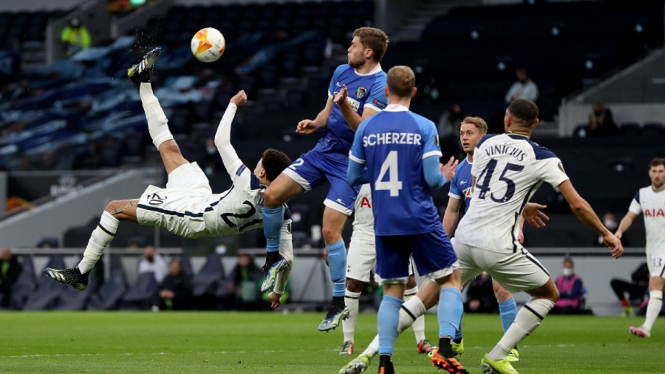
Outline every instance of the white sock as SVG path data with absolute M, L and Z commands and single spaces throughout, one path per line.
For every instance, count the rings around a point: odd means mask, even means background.
M 545 299 L 531 298 L 517 314 L 514 322 L 506 332 L 502 338 L 495 347 L 488 355 L 489 360 L 501 360 L 506 358 L 511 349 L 519 343 L 536 329 L 544 318 L 555 305 L 552 301 Z
M 412 325 L 416 339 L 416 343 L 418 343 L 426 338 L 425 333 L 425 323 L 424 316 L 422 315 L 415 320 Z M 412 288 L 408 290 L 406 290 L 404 296 L 406 301 L 408 301 L 416 295 L 418 291 L 418 287 L 417 285 Z
M 173 137 L 168 127 L 168 121 L 161 107 L 157 98 L 153 93 L 150 83 L 141 83 L 139 91 L 145 114 L 147 119 L 149 132 L 154 144 L 158 149 L 163 142 L 173 139 Z
M 413 296 L 403 304 L 400 310 L 398 328 L 398 335 L 400 334 L 409 327 L 415 323 L 413 322 L 426 313 L 426 309 L 420 298 L 417 295 Z M 364 354 L 368 353 L 374 356 L 379 350 L 379 339 L 377 334 L 374 339 L 363 353 Z
M 662 300 L 663 296 L 663 292 L 658 290 L 650 290 L 650 298 L 648 304 L 646 314 L 646 318 L 643 327 L 650 333 L 651 330 L 661 310 L 663 302 Z
M 104 250 L 113 239 L 117 231 L 119 220 L 114 217 L 108 212 L 104 211 L 101 217 L 99 225 L 94 229 L 92 233 L 83 255 L 83 258 L 78 265 L 78 267 L 81 273 L 86 273 L 92 269 L 101 256 Z
M 355 327 L 357 319 L 359 312 L 359 298 L 361 294 L 360 292 L 352 292 L 347 289 L 345 292 L 345 306 L 349 309 L 350 313 L 347 319 L 342 321 L 343 326 L 344 342 L 349 341 L 354 342 L 354 335 Z

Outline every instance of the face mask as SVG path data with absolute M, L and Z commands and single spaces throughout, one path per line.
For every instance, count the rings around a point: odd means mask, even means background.
M 614 230 L 617 226 L 617 225 L 616 221 L 607 219 L 609 220 L 604 220 L 604 225 L 610 230 Z
M 206 149 L 208 154 L 212 155 L 216 153 L 217 149 L 214 147 L 209 147 Z
M 574 270 L 569 268 L 564 268 L 562 272 L 562 274 L 566 277 L 572 276 L 574 274 Z

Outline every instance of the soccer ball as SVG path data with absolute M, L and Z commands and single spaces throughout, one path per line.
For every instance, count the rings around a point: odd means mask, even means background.
M 216 29 L 211 27 L 207 27 L 198 31 L 193 37 L 191 41 L 191 51 L 198 60 L 208 63 L 213 62 L 220 58 L 225 49 L 225 39 L 221 32 Z

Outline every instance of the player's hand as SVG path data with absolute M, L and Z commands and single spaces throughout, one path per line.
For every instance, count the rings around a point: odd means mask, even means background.
M 296 129 L 296 133 L 301 134 L 306 134 L 304 135 L 310 134 L 314 132 L 319 128 L 313 120 L 306 119 L 299 122 Z
M 336 94 L 333 100 L 333 102 L 339 105 L 340 105 L 340 100 L 345 103 L 348 96 L 348 91 L 346 85 L 342 85 L 342 87 L 340 91 Z
M 271 308 L 274 309 L 278 308 L 281 304 L 281 295 L 275 292 L 271 292 L 269 295 L 269 299 L 271 302 Z
M 323 257 L 324 260 L 327 266 L 328 265 L 329 267 L 329 252 L 327 248 L 328 247 L 324 248 Z
M 522 230 L 520 230 L 518 236 L 518 242 L 521 244 L 525 243 L 524 242 L 524 235 Z
M 621 231 L 617 231 L 615 234 L 616 238 L 620 239 L 618 240 L 622 239 L 622 233 Z
M 613 258 L 617 259 L 622 255 L 623 251 L 623 247 L 619 238 L 618 238 L 609 231 L 603 237 L 604 244 L 608 247 Z
M 440 171 L 444 176 L 449 183 L 455 175 L 455 169 L 459 162 L 458 160 L 457 160 L 453 157 L 451 157 L 448 163 L 444 165 L 440 163 Z
M 534 203 L 527 203 L 522 214 L 522 215 L 526 222 L 527 222 L 534 227 L 539 228 L 546 226 L 545 222 L 550 220 L 548 216 L 541 211 L 547 207 L 547 206 Z
M 244 90 L 240 90 L 237 94 L 230 99 L 230 103 L 234 103 L 238 108 L 247 102 L 247 96 Z

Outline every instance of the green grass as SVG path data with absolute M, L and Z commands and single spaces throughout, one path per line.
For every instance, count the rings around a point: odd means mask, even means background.
M 108 313 L 75 312 L 15 313 L 0 313 L 0 373 L 290 373 L 336 373 L 351 357 L 337 355 L 343 339 L 341 328 L 329 334 L 317 332 L 317 326 L 324 314 L 234 313 L 200 312 L 184 313 Z M 628 335 L 628 325 L 641 323 L 642 319 L 549 316 L 533 336 L 528 337 L 520 347 L 522 361 L 514 365 L 521 373 L 663 373 L 662 359 L 665 346 L 665 320 L 658 320 L 653 338 L 645 340 Z M 484 316 L 466 315 L 464 322 L 466 351 L 460 361 L 473 373 L 479 373 L 479 361 L 483 354 L 491 349 L 501 335 L 499 315 Z M 409 329 L 397 341 L 394 360 L 397 373 L 435 373 L 426 356 L 416 354 L 414 334 Z M 356 353 L 360 353 L 371 340 L 376 330 L 376 315 L 365 314 L 359 317 L 356 332 Z M 427 315 L 427 335 L 434 344 L 437 334 L 436 315 Z M 367 373 L 376 373 L 376 359 Z

